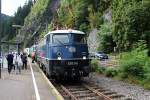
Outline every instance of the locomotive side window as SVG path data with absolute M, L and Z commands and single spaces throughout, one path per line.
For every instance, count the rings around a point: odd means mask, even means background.
M 50 36 L 49 34 L 46 38 L 46 42 L 49 43 L 50 43 Z
M 48 35 L 46 39 L 47 42 L 51 41 L 50 40 L 50 35 Z
M 46 39 L 44 38 L 42 42 L 43 45 L 46 45 Z
M 69 43 L 69 38 L 68 34 L 56 34 L 54 35 L 53 36 L 53 43 L 60 44 L 64 43 L 62 44 L 66 43 Z
M 74 34 L 73 37 L 74 42 L 77 43 L 86 43 L 85 35 L 78 34 Z

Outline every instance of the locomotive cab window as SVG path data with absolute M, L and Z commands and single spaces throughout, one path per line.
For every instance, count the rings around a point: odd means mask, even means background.
M 78 34 L 74 34 L 73 37 L 73 41 L 76 43 L 86 43 L 86 39 L 85 35 Z
M 53 43 L 58 44 L 64 44 L 69 43 L 69 38 L 68 34 L 54 34 L 53 37 Z
M 50 35 L 48 35 L 46 39 L 46 42 L 49 43 L 50 43 Z

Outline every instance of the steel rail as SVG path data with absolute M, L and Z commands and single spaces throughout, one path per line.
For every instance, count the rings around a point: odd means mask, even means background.
M 66 88 L 62 85 L 61 84 L 61 88 L 70 96 L 72 100 L 79 100 L 70 92 L 69 92 L 67 88 Z
M 89 87 L 88 85 L 82 84 L 82 85 L 88 89 L 93 92 L 99 96 L 104 98 L 104 100 L 114 100 L 109 97 L 98 91 Z
M 83 84 L 81 85 L 84 86 L 84 87 L 92 92 L 100 97 L 104 100 L 114 100 L 112 99 L 111 98 L 96 90 L 87 85 Z M 68 93 L 66 94 L 70 96 L 68 97 L 71 97 L 72 100 L 80 100 L 72 94 L 65 86 L 61 85 L 61 88 L 65 91 L 63 92 Z

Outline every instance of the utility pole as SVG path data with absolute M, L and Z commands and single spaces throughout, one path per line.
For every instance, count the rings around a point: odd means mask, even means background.
M 1 34 L 3 33 L 0 33 L 0 79 L 1 77 L 1 71 L 2 59 L 1 46 L 1 41 L 2 37 Z M 0 30 L 2 28 L 1 25 L 1 0 L 0 1 Z

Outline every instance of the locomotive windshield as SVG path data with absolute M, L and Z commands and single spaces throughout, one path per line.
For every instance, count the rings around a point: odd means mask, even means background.
M 76 43 L 86 43 L 86 40 L 85 35 L 78 34 L 74 34 L 73 37 L 73 41 Z
M 81 34 L 74 34 L 76 33 L 71 34 L 67 34 L 63 33 L 65 34 L 54 34 L 53 37 L 53 43 L 58 44 L 62 44 L 62 45 L 66 44 L 70 42 L 82 44 L 86 43 L 86 40 L 85 35 Z
M 69 42 L 69 38 L 68 34 L 57 34 L 53 35 L 53 43 L 60 44 L 70 43 Z

